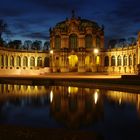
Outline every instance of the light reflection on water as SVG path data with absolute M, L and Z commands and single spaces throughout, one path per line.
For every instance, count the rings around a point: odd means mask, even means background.
M 109 120 L 122 123 L 126 117 L 129 122 L 134 120 L 139 121 L 140 107 L 140 95 L 138 94 L 123 92 L 99 89 L 82 88 L 66 86 L 38 86 L 20 85 L 16 85 L 0 84 L 0 123 L 9 124 L 27 125 L 32 126 L 38 127 L 39 126 L 43 127 L 66 128 L 74 128 L 79 129 L 83 128 L 92 129 L 96 126 L 98 129 L 98 123 L 104 123 Z M 121 121 L 118 119 L 122 118 Z

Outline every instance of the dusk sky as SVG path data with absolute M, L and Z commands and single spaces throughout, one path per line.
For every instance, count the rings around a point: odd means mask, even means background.
M 105 29 L 105 37 L 107 40 L 110 39 L 135 36 L 135 38 L 140 28 L 140 0 L 1 0 L 0 9 L 0 19 L 4 19 L 8 25 L 12 33 L 9 37 L 11 39 L 19 39 L 24 40 L 29 39 L 33 40 L 37 39 L 40 40 L 44 40 L 49 39 L 49 27 L 55 27 L 56 23 L 66 19 L 66 17 L 70 18 L 72 9 L 74 9 L 77 17 L 79 16 L 83 18 L 89 19 L 95 21 L 100 25 L 104 25 Z

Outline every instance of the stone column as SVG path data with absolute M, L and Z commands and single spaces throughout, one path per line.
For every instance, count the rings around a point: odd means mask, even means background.
M 78 72 L 85 72 L 85 66 L 84 68 L 85 64 L 85 54 L 82 52 L 80 52 L 78 56 Z

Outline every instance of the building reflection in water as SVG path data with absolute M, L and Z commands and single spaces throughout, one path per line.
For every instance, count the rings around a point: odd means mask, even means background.
M 113 102 L 116 106 L 116 104 L 120 106 L 123 104 L 128 103 L 134 105 L 137 109 L 138 112 L 140 112 L 140 95 L 138 94 L 123 92 L 107 90 L 94 89 L 86 88 L 82 88 L 66 86 L 40 86 L 20 85 L 0 84 L 0 116 L 4 115 L 5 116 L 9 114 L 4 114 L 4 112 L 8 112 L 10 110 L 8 110 L 11 106 L 18 107 L 22 109 L 24 107 L 29 107 L 32 109 L 38 108 L 40 110 L 45 109 L 42 111 L 46 112 L 45 108 L 49 108 L 49 115 L 44 117 L 44 116 L 40 117 L 40 122 L 42 122 L 47 116 L 47 119 L 53 120 L 58 124 L 59 124 L 64 127 L 73 128 L 81 128 L 86 127 L 93 126 L 93 124 L 99 121 L 102 121 L 104 117 L 104 100 L 108 99 L 106 100 L 109 102 Z M 26 115 L 22 116 L 25 117 Z

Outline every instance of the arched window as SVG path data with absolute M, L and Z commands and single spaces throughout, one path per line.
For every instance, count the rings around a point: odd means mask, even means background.
M 5 59 L 5 66 L 8 67 L 8 56 L 6 54 Z
M 42 67 L 42 59 L 43 58 L 39 57 L 37 59 L 37 65 L 38 67 Z
M 32 57 L 30 59 L 30 66 L 35 66 L 35 59 L 36 58 Z
M 21 60 L 20 56 L 17 56 L 16 61 L 17 66 L 21 66 Z
M 92 35 L 88 34 L 85 36 L 85 47 L 87 48 L 91 48 L 92 46 Z
M 96 47 L 99 48 L 100 48 L 100 37 L 98 35 L 96 38 Z
M 104 61 L 104 66 L 109 66 L 109 57 L 107 56 L 105 56 Z
M 55 38 L 55 49 L 60 49 L 61 47 L 61 39 L 59 35 L 56 35 Z
M 50 65 L 50 61 L 49 57 L 45 57 L 44 64 L 45 67 L 49 67 Z
M 28 59 L 25 55 L 23 58 L 23 66 L 26 67 L 28 66 Z
M 117 59 L 117 66 L 121 66 L 121 56 L 119 55 Z
M 124 55 L 123 60 L 123 65 L 126 66 L 127 66 L 127 57 L 128 56 Z
M 129 55 L 129 66 L 133 65 L 132 64 L 132 57 L 133 56 Z
M 2 54 L 0 57 L 0 66 L 2 66 L 3 68 L 4 64 L 4 56 Z
M 77 43 L 78 45 L 77 40 L 77 35 L 73 34 L 71 34 L 69 38 L 69 48 L 73 49 L 77 48 Z
M 136 63 L 136 55 L 134 53 L 133 58 L 133 64 L 135 67 Z
M 10 66 L 14 67 L 14 57 L 12 55 L 10 58 Z
M 111 59 L 111 66 L 115 66 L 115 60 L 116 62 L 115 56 L 112 56 Z

